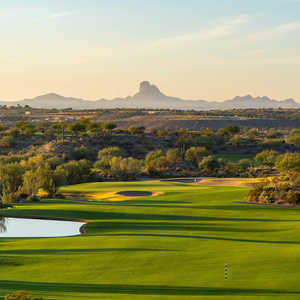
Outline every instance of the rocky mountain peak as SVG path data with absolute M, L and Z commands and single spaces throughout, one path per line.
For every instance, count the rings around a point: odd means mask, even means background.
M 137 95 L 138 96 L 151 97 L 155 96 L 155 97 L 159 96 L 163 96 L 163 95 L 157 86 L 153 85 L 148 81 L 144 81 L 140 83 L 140 86 L 139 91 Z

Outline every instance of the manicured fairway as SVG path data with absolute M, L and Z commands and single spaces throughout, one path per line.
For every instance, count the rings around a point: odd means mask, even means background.
M 220 155 L 215 155 L 216 159 L 221 158 L 225 161 L 228 162 L 237 163 L 242 159 L 248 159 L 252 161 L 252 163 L 254 163 L 254 159 L 255 155 L 251 155 L 235 154 L 218 154 Z
M 44 201 L 40 203 L 19 205 L 15 210 L 6 211 L 11 214 L 20 215 L 84 219 L 89 221 L 84 235 L 69 238 L 25 239 L 0 239 L 0 296 L 14 290 L 27 290 L 46 299 L 60 300 L 87 299 L 128 299 L 132 300 L 175 299 L 300 299 L 300 209 L 269 207 L 239 204 L 235 201 L 242 201 L 247 192 L 248 188 L 219 186 L 215 187 L 198 186 L 169 182 L 150 181 L 134 183 L 102 183 L 86 184 L 65 188 L 65 192 L 95 193 L 100 192 L 106 193 L 120 191 L 139 190 L 165 193 L 155 197 L 145 197 L 117 202 L 101 202 L 97 203 L 71 199 Z M 224 280 L 224 266 L 226 262 L 229 267 L 229 280 Z

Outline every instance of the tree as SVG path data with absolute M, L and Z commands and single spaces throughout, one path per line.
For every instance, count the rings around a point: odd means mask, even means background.
M 71 158 L 75 160 L 87 159 L 90 158 L 90 152 L 86 147 L 82 145 L 82 146 L 74 148 L 71 154 Z
M 57 192 L 59 187 L 65 183 L 63 179 L 58 172 L 53 171 L 47 163 L 40 171 L 39 174 L 40 175 L 41 187 L 47 192 L 49 197 L 53 197 L 55 196 Z
M 89 161 L 85 160 L 82 160 L 78 161 L 70 161 L 57 167 L 55 171 L 55 175 L 59 178 L 63 178 L 65 179 L 63 184 L 74 184 L 83 182 L 87 181 L 88 178 L 90 174 L 90 168 L 91 166 Z
M 75 123 L 70 124 L 68 127 L 69 130 L 76 135 L 78 135 L 80 133 L 85 131 L 86 129 L 86 125 L 82 123 L 78 122 L 73 122 Z
M 26 162 L 26 160 L 22 160 L 21 163 L 22 166 L 26 168 L 35 169 L 36 169 L 45 163 L 45 160 L 43 156 L 44 155 L 38 155 L 30 157 Z
M 169 164 L 173 165 L 181 161 L 181 157 L 179 152 L 178 149 L 169 149 L 166 154 L 166 158 Z
M 288 144 L 295 145 L 298 149 L 300 146 L 300 130 L 298 129 L 292 129 L 290 133 L 286 139 L 286 141 Z
M 9 164 L 0 166 L 0 187 L 3 197 L 3 195 L 7 198 L 7 202 L 10 203 L 14 201 L 18 200 L 18 193 L 19 193 L 23 183 L 23 179 L 24 169 L 20 164 L 16 163 L 11 163 Z
M 259 134 L 257 129 L 253 128 L 249 130 L 246 132 L 246 136 L 247 134 L 248 138 L 252 139 L 256 139 L 254 138 L 258 137 Z
M 112 134 L 112 130 L 116 128 L 117 126 L 116 124 L 112 123 L 103 123 L 101 126 L 101 127 L 103 131 L 108 133 L 111 134 Z
M 192 147 L 188 149 L 185 154 L 185 159 L 190 162 L 193 163 L 196 167 L 204 157 L 209 155 L 209 153 L 205 147 Z
M 240 167 L 242 170 L 246 170 L 250 168 L 252 165 L 252 161 L 249 159 L 243 159 L 239 160 L 239 163 L 238 163 Z
M 205 156 L 199 164 L 199 168 L 205 172 L 206 172 L 210 173 L 215 171 L 220 167 L 220 163 L 217 159 L 212 156 L 207 156 L 206 158 Z
M 41 173 L 40 175 L 41 169 L 39 168 L 36 170 L 29 170 L 24 173 L 23 178 L 23 184 L 22 189 L 23 193 L 24 193 L 29 196 L 33 196 L 37 194 L 39 190 L 42 186 Z
M 2 132 L 6 130 L 7 128 L 6 124 L 2 122 L 0 122 L 0 132 Z
M 147 154 L 145 159 L 147 171 L 151 174 L 158 174 L 167 169 L 168 165 L 168 162 L 165 155 L 162 150 L 155 150 L 157 151 L 152 151 Z
M 15 124 L 15 128 L 19 130 L 20 133 L 28 135 L 29 134 L 33 134 L 35 131 L 35 126 L 29 121 L 17 121 Z
M 98 136 L 102 134 L 102 123 L 98 122 L 91 122 L 88 127 L 88 132 L 87 130 L 88 135 L 93 136 Z
M 280 155 L 277 161 L 275 166 L 280 172 L 287 173 L 291 173 L 295 172 L 299 173 L 300 171 L 300 154 L 298 153 L 287 153 L 283 155 Z
M 131 157 L 127 158 L 113 157 L 110 162 L 111 174 L 114 178 L 115 177 L 130 179 L 135 179 L 141 172 L 142 166 L 142 162 Z
M 112 157 L 102 157 L 101 159 L 95 162 L 93 166 L 95 171 L 105 177 L 109 177 L 111 174 L 111 161 Z
M 9 135 L 10 136 L 4 136 L 0 141 L 0 147 L 2 147 L 7 148 L 12 147 L 16 144 L 15 139 L 13 136 Z
M 46 130 L 45 130 L 48 134 L 53 132 L 55 134 L 59 136 L 60 135 L 62 136 L 62 140 L 64 141 L 65 131 L 68 127 L 68 125 L 64 123 L 55 123 Z
M 138 127 L 134 126 L 130 126 L 128 129 L 128 132 L 132 135 L 143 135 L 145 132 L 145 127 L 142 126 Z
M 106 158 L 110 158 L 117 156 L 115 157 L 120 157 L 124 156 L 124 152 L 118 147 L 108 147 L 103 149 L 98 152 L 98 159 Z
M 232 136 L 229 141 L 234 147 L 238 147 L 242 144 L 243 140 L 240 136 L 241 135 L 235 134 L 237 135 Z
M 255 162 L 261 165 L 270 166 L 268 167 L 273 167 L 275 164 L 277 158 L 279 154 L 278 152 L 271 150 L 265 150 L 259 153 L 255 156 Z

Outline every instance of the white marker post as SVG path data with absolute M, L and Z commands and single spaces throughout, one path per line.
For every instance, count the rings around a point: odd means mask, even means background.
M 229 279 L 228 278 L 228 267 L 226 263 L 225 265 L 225 280 Z

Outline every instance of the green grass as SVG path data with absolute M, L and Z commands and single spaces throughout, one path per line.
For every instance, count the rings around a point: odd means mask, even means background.
M 125 190 L 138 190 L 163 191 L 164 195 L 110 203 L 94 203 L 72 199 L 56 200 L 46 200 L 40 203 L 19 205 L 8 213 L 18 215 L 89 219 L 86 235 L 66 238 L 8 239 L 0 239 L 0 296 L 15 290 L 26 290 L 51 300 L 80 299 L 126 299 L 135 300 L 172 299 L 176 300 L 189 299 L 300 299 L 300 211 L 297 209 L 238 204 L 247 193 L 248 188 L 228 187 L 204 187 L 168 182 L 151 181 L 134 183 L 100 183 L 86 184 L 63 188 L 69 192 L 105 192 Z M 224 263 L 229 264 L 229 280 L 224 279 Z
M 256 162 L 254 160 L 255 155 L 249 155 L 231 154 L 218 154 L 220 155 L 215 155 L 216 159 L 221 158 L 225 161 L 228 162 L 237 163 L 242 159 L 249 159 L 253 162 L 252 163 Z

